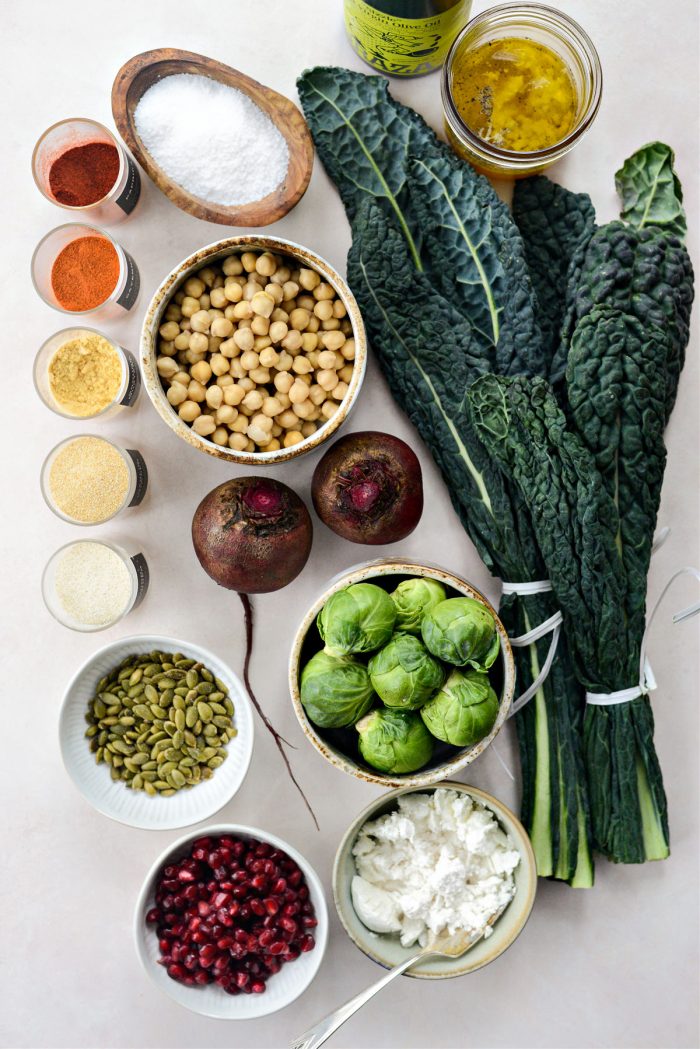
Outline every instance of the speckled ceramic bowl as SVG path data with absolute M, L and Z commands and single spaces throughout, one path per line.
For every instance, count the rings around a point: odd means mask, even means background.
M 445 788 L 468 794 L 493 812 L 500 825 L 509 835 L 522 858 L 514 873 L 515 896 L 495 923 L 491 935 L 479 941 L 460 958 L 450 959 L 435 957 L 406 972 L 407 976 L 422 979 L 443 979 L 467 974 L 483 967 L 496 959 L 514 942 L 524 928 L 533 907 L 537 885 L 537 876 L 535 858 L 527 833 L 518 819 L 506 806 L 490 794 L 462 783 L 448 781 L 419 790 L 424 793 Z M 335 903 L 340 920 L 350 938 L 361 951 L 385 968 L 395 967 L 416 951 L 417 947 L 403 948 L 397 935 L 382 935 L 371 932 L 359 919 L 352 904 L 351 883 L 356 871 L 352 850 L 362 825 L 396 808 L 397 798 L 403 794 L 419 792 L 414 788 L 403 787 L 382 796 L 367 807 L 353 822 L 340 843 L 334 863 L 332 882 Z
M 515 670 L 511 646 L 505 629 L 489 601 L 467 581 L 451 572 L 439 567 L 397 558 L 377 560 L 353 567 L 332 580 L 304 616 L 294 639 L 290 656 L 289 675 L 290 692 L 297 717 L 307 738 L 321 755 L 337 768 L 360 779 L 387 787 L 423 786 L 436 783 L 468 765 L 483 753 L 498 733 L 508 716 L 512 702 L 515 682 Z M 489 673 L 492 684 L 499 698 L 499 713 L 491 732 L 473 746 L 460 749 L 437 741 L 432 762 L 421 770 L 404 775 L 383 773 L 364 763 L 357 747 L 355 729 L 326 730 L 314 725 L 308 718 L 301 702 L 300 691 L 300 671 L 311 656 L 323 646 L 316 627 L 316 617 L 332 594 L 354 583 L 372 582 L 392 590 L 404 579 L 413 576 L 425 576 L 441 582 L 446 588 L 449 596 L 466 596 L 483 603 L 494 616 L 501 641 L 500 656 Z
M 229 462 L 251 466 L 275 465 L 298 457 L 321 446 L 334 434 L 347 418 L 358 396 L 365 373 L 367 352 L 365 329 L 358 306 L 348 286 L 328 262 L 305 247 L 284 239 L 257 235 L 232 237 L 220 240 L 202 248 L 186 258 L 163 280 L 149 304 L 142 329 L 140 356 L 141 371 L 145 388 L 158 413 L 175 433 L 193 447 Z M 242 452 L 220 446 L 197 434 L 179 416 L 168 400 L 156 367 L 156 346 L 161 319 L 172 296 L 194 272 L 233 253 L 241 253 L 247 250 L 258 250 L 291 256 L 305 267 L 316 270 L 324 280 L 333 286 L 345 305 L 352 326 L 356 349 L 353 372 L 346 395 L 334 416 L 313 434 L 296 445 L 271 452 Z

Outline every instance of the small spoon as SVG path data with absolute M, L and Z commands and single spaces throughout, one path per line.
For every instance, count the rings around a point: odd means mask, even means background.
M 330 1013 L 291 1044 L 290 1049 L 317 1049 L 344 1023 L 381 990 L 396 978 L 418 962 L 432 956 L 459 958 L 484 937 L 487 926 L 492 926 L 505 909 L 506 903 L 492 915 L 483 929 L 476 933 L 469 933 L 463 930 L 451 934 L 444 932 L 436 937 L 421 951 L 409 957 L 392 969 L 378 981 Z

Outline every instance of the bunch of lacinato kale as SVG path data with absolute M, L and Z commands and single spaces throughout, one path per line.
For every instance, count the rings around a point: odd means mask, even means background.
M 372 345 L 394 396 L 417 428 L 446 480 L 455 509 L 488 568 L 510 584 L 550 579 L 553 591 L 505 594 L 499 611 L 512 636 L 525 634 L 561 609 L 566 627 L 549 675 L 516 718 L 522 763 L 522 817 L 533 841 L 539 873 L 585 887 L 593 883 L 593 848 L 622 863 L 668 856 L 668 822 L 661 774 L 653 743 L 653 719 L 647 695 L 617 705 L 587 705 L 584 693 L 612 693 L 638 683 L 648 569 L 665 459 L 663 432 L 674 401 L 685 350 L 693 291 L 691 263 L 682 242 L 685 222 L 671 150 L 656 142 L 628 159 L 616 179 L 623 203 L 622 220 L 598 227 L 589 197 L 568 192 L 541 176 L 516 183 L 512 214 L 484 178 L 451 152 L 416 113 L 390 98 L 385 79 L 336 68 L 317 68 L 301 76 L 298 90 L 319 155 L 341 194 L 353 231 L 347 278 L 360 304 Z M 515 651 L 521 690 L 537 679 L 550 647 L 548 637 Z

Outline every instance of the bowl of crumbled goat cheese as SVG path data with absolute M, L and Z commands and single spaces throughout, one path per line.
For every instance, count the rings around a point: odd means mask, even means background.
M 460 958 L 433 957 L 408 970 L 406 975 L 424 979 L 440 979 L 466 974 L 489 964 L 512 944 L 526 924 L 534 902 L 537 883 L 535 859 L 528 837 L 517 817 L 492 795 L 461 783 L 447 782 L 435 787 L 398 789 L 382 796 L 361 813 L 346 832 L 337 852 L 333 873 L 333 892 L 340 920 L 351 939 L 368 956 L 386 968 L 397 965 L 441 933 L 462 931 L 483 936 Z M 492 917 L 503 908 L 495 922 Z

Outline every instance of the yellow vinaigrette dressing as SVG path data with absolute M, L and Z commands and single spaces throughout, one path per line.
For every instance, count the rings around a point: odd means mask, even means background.
M 508 37 L 485 43 L 456 55 L 452 71 L 451 91 L 455 107 L 467 127 L 483 141 L 502 149 L 519 152 L 530 152 L 545 149 L 563 140 L 575 125 L 578 109 L 578 97 L 572 76 L 566 63 L 554 50 L 527 38 Z

